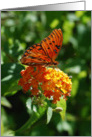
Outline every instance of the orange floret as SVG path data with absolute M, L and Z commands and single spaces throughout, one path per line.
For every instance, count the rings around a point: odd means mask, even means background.
M 71 88 L 72 88 L 72 84 L 71 80 L 68 76 L 68 75 L 64 73 L 64 72 L 59 69 L 53 68 L 49 68 L 41 66 L 37 66 L 35 70 L 34 68 L 30 66 L 28 67 L 24 70 L 21 71 L 21 73 L 22 79 L 21 77 L 18 84 L 22 86 L 23 89 L 26 93 L 29 89 L 32 95 L 39 95 L 39 86 L 42 90 L 42 95 L 43 93 L 45 97 L 50 98 L 52 97 L 53 99 L 52 103 L 57 103 L 57 101 L 59 101 L 61 96 L 63 95 L 65 99 L 68 96 L 70 96 Z

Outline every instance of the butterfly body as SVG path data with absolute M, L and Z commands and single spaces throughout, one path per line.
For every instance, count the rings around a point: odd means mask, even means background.
M 60 50 L 62 45 L 63 37 L 61 29 L 56 29 L 54 30 L 53 30 L 51 34 L 47 37 L 40 42 L 42 43 L 35 44 L 28 48 L 24 53 L 20 61 L 21 61 L 22 64 L 30 66 L 45 65 L 47 66 L 52 65 L 56 65 L 59 63 L 56 61 L 55 60 Z

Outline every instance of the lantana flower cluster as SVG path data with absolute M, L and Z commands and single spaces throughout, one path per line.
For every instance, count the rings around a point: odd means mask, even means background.
M 57 101 L 59 101 L 61 96 L 62 96 L 66 99 L 67 96 L 70 96 L 72 85 L 71 79 L 69 78 L 67 74 L 66 74 L 62 71 L 60 69 L 54 68 L 49 68 L 42 66 L 38 66 L 34 69 L 35 68 L 31 66 L 27 66 L 29 67 L 26 67 L 26 69 L 21 71 L 21 73 L 22 79 L 21 77 L 18 84 L 22 86 L 23 90 L 25 93 L 30 90 L 31 94 L 32 95 L 39 96 L 39 93 L 42 93 L 46 98 L 51 99 L 52 97 L 52 103 L 57 103 Z M 40 88 L 42 90 L 39 90 L 39 86 Z

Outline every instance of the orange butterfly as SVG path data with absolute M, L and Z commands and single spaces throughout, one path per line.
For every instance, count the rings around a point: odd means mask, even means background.
M 63 37 L 61 29 L 57 29 L 53 30 L 51 34 L 47 37 L 40 42 L 42 43 L 35 44 L 28 48 L 23 55 L 20 61 L 21 61 L 22 64 L 30 66 L 45 65 L 57 65 L 58 63 L 59 62 L 55 61 L 56 57 L 58 54 L 60 50 L 62 45 Z

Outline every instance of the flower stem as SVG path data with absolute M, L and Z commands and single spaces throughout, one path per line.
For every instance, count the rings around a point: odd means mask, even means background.
M 39 113 L 37 112 L 33 112 L 31 116 L 25 124 L 21 127 L 15 131 L 15 135 L 22 135 L 28 130 L 26 129 L 31 129 L 32 125 L 38 121 L 43 115 L 45 111 L 43 111 Z

